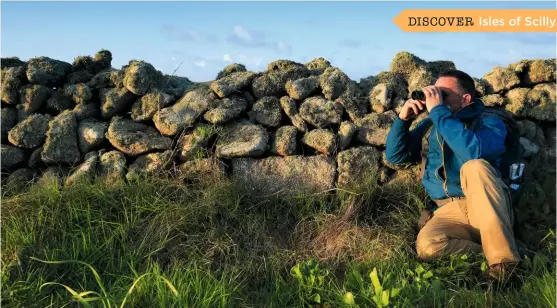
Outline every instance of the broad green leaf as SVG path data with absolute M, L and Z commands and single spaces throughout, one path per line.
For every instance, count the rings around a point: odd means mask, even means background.
M 384 306 L 388 306 L 389 304 L 389 297 L 390 299 L 389 291 L 383 291 L 382 294 L 382 305 Z
M 374 266 L 374 268 L 370 274 L 370 277 L 376 294 L 380 293 L 382 289 L 377 273 L 377 270 Z
M 428 271 L 423 275 L 423 279 L 428 279 L 432 277 L 433 277 L 433 273 L 432 271 Z

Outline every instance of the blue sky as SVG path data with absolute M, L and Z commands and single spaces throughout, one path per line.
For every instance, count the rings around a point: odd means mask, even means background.
M 197 81 L 212 80 L 223 67 L 232 62 L 244 63 L 250 70 L 263 71 L 269 62 L 279 59 L 289 59 L 304 63 L 316 57 L 325 57 L 355 80 L 386 70 L 395 53 L 403 50 L 411 52 L 426 60 L 451 60 L 461 69 L 478 78 L 497 65 L 505 65 L 524 58 L 554 58 L 556 54 L 556 33 L 404 33 L 391 20 L 405 8 L 556 8 L 556 2 L 300 2 L 2 2 L 1 4 L 1 57 L 17 56 L 24 60 L 42 55 L 70 62 L 78 55 L 92 55 L 103 47 L 113 53 L 113 67 L 119 68 L 132 59 L 145 60 L 169 75 L 183 62 L 176 74 Z

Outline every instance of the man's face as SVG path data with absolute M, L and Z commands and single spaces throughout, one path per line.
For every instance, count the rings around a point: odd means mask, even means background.
M 469 104 L 471 100 L 469 95 L 465 95 L 458 83 L 457 79 L 453 77 L 441 77 L 436 81 L 435 86 L 445 93 L 445 96 L 443 100 L 443 104 L 449 107 L 450 111 L 454 113 L 463 107 Z

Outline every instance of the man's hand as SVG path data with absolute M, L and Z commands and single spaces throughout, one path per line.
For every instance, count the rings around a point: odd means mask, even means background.
M 427 86 L 422 89 L 426 97 L 426 103 L 425 101 L 426 107 L 428 112 L 432 112 L 431 111 L 435 106 L 443 104 L 442 95 L 441 90 L 434 86 Z
M 399 114 L 399 118 L 404 121 L 408 121 L 409 120 L 420 113 L 424 110 L 424 106 L 423 102 L 416 100 L 410 99 L 406 101 L 406 102 L 403 106 Z

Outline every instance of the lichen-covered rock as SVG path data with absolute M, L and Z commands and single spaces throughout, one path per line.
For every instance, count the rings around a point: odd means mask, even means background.
M 51 94 L 51 90 L 45 86 L 39 85 L 28 85 L 23 87 L 22 88 L 20 94 L 20 104 L 23 110 L 26 114 L 30 114 L 35 112 L 39 110 L 44 103 L 48 100 Z
M 298 152 L 298 144 L 297 140 L 298 130 L 295 126 L 281 126 L 272 136 L 269 151 L 274 154 L 283 156 L 287 156 L 296 155 Z
M 342 188 L 349 189 L 366 188 L 361 186 L 369 185 L 371 181 L 379 179 L 381 152 L 375 148 L 370 146 L 361 146 L 359 147 L 354 147 L 338 153 L 337 158 L 338 174 L 337 187 Z
M 546 83 L 538 84 L 533 87 L 533 89 L 541 91 L 546 93 L 549 98 L 550 101 L 554 102 L 556 101 L 557 91 L 556 85 L 555 81 L 550 83 Z
M 188 161 L 178 166 L 178 176 L 183 180 L 191 181 L 208 180 L 218 180 L 219 178 L 223 178 L 226 174 L 225 164 L 221 161 L 217 159 L 209 158 L 200 159 Z
M 93 119 L 85 119 L 80 121 L 78 125 L 78 140 L 79 148 L 82 153 L 87 153 L 94 149 L 103 144 L 106 139 L 105 135 L 108 129 L 109 123 L 100 121 Z
M 55 90 L 57 91 L 53 91 L 51 96 L 46 102 L 46 111 L 54 114 L 58 114 L 64 111 L 64 110 L 68 110 L 74 108 L 76 104 L 71 97 L 66 95 L 62 91 Z
M 217 80 L 228 76 L 234 73 L 241 72 L 247 72 L 245 65 L 237 63 L 234 63 L 227 65 L 224 69 L 217 74 L 216 78 Z
M 265 128 L 259 125 L 255 125 L 246 121 L 242 121 L 225 126 L 225 131 L 218 141 L 217 141 L 215 154 L 219 157 L 226 158 L 241 157 L 245 157 L 249 156 L 254 157 L 259 157 L 266 151 L 269 141 L 269 135 Z
M 238 158 L 232 160 L 232 181 L 245 190 L 252 196 L 260 196 L 266 198 L 271 195 L 279 197 L 295 197 L 300 195 L 326 193 L 334 188 L 334 180 L 336 168 L 333 159 L 322 155 L 308 157 L 298 156 L 291 156 L 281 157 L 275 156 L 262 159 L 246 158 Z
M 91 90 L 86 84 L 82 83 L 79 84 L 71 85 L 65 87 L 64 92 L 65 96 L 71 97 L 76 104 L 85 104 L 90 103 L 93 97 L 93 94 Z
M 556 78 L 556 59 L 537 59 L 535 60 L 522 60 L 516 63 L 511 64 L 509 67 L 513 69 L 521 78 L 521 82 L 523 86 L 530 86 L 541 83 L 554 82 Z
M 347 96 L 340 95 L 342 96 L 334 101 L 342 105 L 346 111 L 351 121 L 355 121 L 364 117 L 369 111 L 369 106 L 368 101 L 359 97 Z
M 82 83 L 88 83 L 94 76 L 93 74 L 87 71 L 77 71 L 70 73 L 67 77 L 66 83 L 70 85 Z
M 389 109 L 394 109 L 397 113 L 409 96 L 408 91 L 409 86 L 407 82 L 403 77 L 403 75 L 397 74 L 390 72 L 380 72 L 378 75 L 369 77 L 365 82 L 365 89 L 366 93 L 369 93 L 369 103 L 371 103 L 371 107 L 383 112 Z M 378 95 L 380 99 L 382 96 L 387 98 L 380 100 L 375 101 L 372 99 Z M 384 83 L 385 86 L 378 89 L 373 92 L 376 86 Z M 384 105 L 390 106 L 386 109 Z M 386 90 L 382 93 L 382 88 Z M 352 118 L 353 122 L 357 119 Z M 422 70 L 418 70 L 419 73 Z
M 302 142 L 306 145 L 325 155 L 332 155 L 336 149 L 336 140 L 335 135 L 332 131 L 324 129 L 314 129 L 304 134 L 302 138 Z
M 307 126 L 305 122 L 299 114 L 297 106 L 295 101 L 291 98 L 287 96 L 283 96 L 280 100 L 281 107 L 292 123 L 292 125 L 298 129 L 299 131 L 304 133 L 308 130 Z
M 95 65 L 95 72 L 99 72 L 103 70 L 111 68 L 112 54 L 110 51 L 104 49 L 100 49 L 95 55 L 93 59 L 93 61 Z
M 47 86 L 59 86 L 63 84 L 67 75 L 72 71 L 72 65 L 66 62 L 49 58 L 50 57 L 37 57 L 30 59 L 27 63 L 27 68 L 26 72 L 27 78 L 32 84 Z
M 483 76 L 482 78 L 485 84 L 485 94 L 493 94 L 501 92 L 510 90 L 520 85 L 520 79 L 516 72 L 509 68 L 497 66 L 491 71 Z
M 102 89 L 100 92 L 100 99 L 101 105 L 100 109 L 102 117 L 105 119 L 109 119 L 115 115 L 123 111 L 133 103 L 137 98 L 133 93 L 124 88 L 118 89 L 113 88 L 109 89 Z
M 52 117 L 48 115 L 38 114 L 31 115 L 23 121 L 14 126 L 9 132 L 8 139 L 12 144 L 21 148 L 33 149 L 38 147 L 44 143 L 46 139 L 46 133 L 48 129 L 49 123 Z
M 110 143 L 117 149 L 127 155 L 135 157 L 146 153 L 161 150 L 169 150 L 172 144 L 172 139 L 163 136 L 153 128 L 144 124 L 135 122 L 115 115 L 111 120 L 106 136 Z
M 93 180 L 95 175 L 98 162 L 99 158 L 98 153 L 92 152 L 86 155 L 84 162 L 80 165 L 67 177 L 65 181 L 65 185 L 69 186 L 74 185 L 81 183 L 91 183 Z
M 94 73 L 95 71 L 95 64 L 93 58 L 90 56 L 77 56 L 79 57 L 75 57 L 72 66 L 72 70 L 73 72 L 80 71 L 85 71 L 90 73 Z
M 77 120 L 72 111 L 66 110 L 50 121 L 46 138 L 41 155 L 41 160 L 48 164 L 64 164 L 73 165 L 79 163 L 81 160 L 81 154 L 78 147 L 77 128 Z
M 528 98 L 531 104 L 525 108 L 524 116 L 541 121 L 555 121 L 556 117 L 555 111 L 556 107 L 556 103 L 555 99 L 552 100 L 549 93 L 543 90 L 535 89 L 531 89 L 528 94 Z
M 319 57 L 312 60 L 305 64 L 306 67 L 310 70 L 311 74 L 317 76 L 322 74 L 325 70 L 326 69 L 332 65 L 329 61 L 322 57 Z
M 100 118 L 101 116 L 100 106 L 96 104 L 79 104 L 74 107 L 73 111 L 76 118 L 79 121 L 83 119 L 90 118 Z
M 427 70 L 430 71 L 435 78 L 440 75 L 450 71 L 452 70 L 456 70 L 456 66 L 455 66 L 454 62 L 450 61 L 441 60 L 437 61 L 432 61 L 427 63 Z
M 26 63 L 18 58 L 20 57 L 2 57 L 0 61 L 0 66 L 2 69 L 7 68 L 24 66 L 25 64 Z
M 46 164 L 44 161 L 43 162 L 41 157 L 43 149 L 43 146 L 40 146 L 31 153 L 28 160 L 28 166 L 33 169 L 41 169 L 41 168 L 46 166 Z
M 486 106 L 503 106 L 505 103 L 505 98 L 499 94 L 488 94 L 490 95 L 486 95 L 481 98 L 482 100 Z
M 229 97 L 225 98 L 214 101 L 210 104 L 209 109 L 204 115 L 204 119 L 210 123 L 217 125 L 222 125 L 237 117 L 241 114 L 245 112 L 248 106 L 248 101 L 242 96 L 236 95 L 232 95 Z
M 131 119 L 137 122 L 151 121 L 153 117 L 157 112 L 173 103 L 173 98 L 171 95 L 158 91 L 153 91 L 143 96 L 134 103 L 133 104 L 131 110 Z
M 38 179 L 37 184 L 39 186 L 50 186 L 54 185 L 58 186 L 62 186 L 65 180 L 70 174 L 71 170 L 68 166 L 60 165 L 56 165 L 54 166 L 48 166 L 40 176 Z
M 198 124 L 192 132 L 181 137 L 178 141 L 178 149 L 180 149 L 180 153 L 179 156 L 182 161 L 186 161 L 192 159 L 206 156 L 207 149 L 209 141 L 217 132 L 214 128 L 206 124 Z
M 229 75 L 220 79 L 216 80 L 211 83 L 210 87 L 221 99 L 235 93 L 241 93 L 241 90 L 249 86 L 255 77 L 255 73 L 251 72 L 237 72 Z
M 170 107 L 165 108 L 156 113 L 153 119 L 153 121 L 158 130 L 165 136 L 170 136 L 175 135 L 187 127 L 195 123 L 198 118 L 206 111 L 211 103 L 217 99 L 217 96 L 209 87 L 201 86 L 188 92 L 175 104 Z
M 330 100 L 335 100 L 345 91 L 347 86 L 351 81 L 349 77 L 339 69 L 335 67 L 328 67 L 319 78 L 319 83 L 323 93 L 324 97 Z
M 26 156 L 24 151 L 20 148 L 9 145 L 1 144 L 1 157 L 0 155 L 1 163 L 1 170 L 10 170 L 14 169 L 18 167 L 25 162 Z
M 266 72 L 275 71 L 288 71 L 292 69 L 296 69 L 301 68 L 306 69 L 306 68 L 303 64 L 290 60 L 284 59 L 281 59 L 270 62 L 267 66 Z
M 173 101 L 177 100 L 177 99 L 181 98 L 186 91 L 195 86 L 195 83 L 185 77 L 174 76 L 168 75 L 164 75 L 161 84 L 161 91 L 173 96 Z
M 118 70 L 113 69 L 109 70 L 103 71 L 95 75 L 94 75 L 92 79 L 87 82 L 87 84 L 91 89 L 95 89 L 99 90 L 100 89 L 116 87 L 119 88 L 124 88 L 123 81 L 125 74 L 125 70 Z
M 362 143 L 371 145 L 376 146 L 384 146 L 386 143 L 386 139 L 392 125 L 395 119 L 396 115 L 392 110 L 384 113 L 373 113 L 368 115 L 355 123 L 358 128 L 357 139 Z
M 172 164 L 172 150 L 168 150 L 163 152 L 151 153 L 140 156 L 132 163 L 130 165 L 126 177 L 128 181 L 146 176 L 159 175 L 167 171 L 168 167 Z
M 408 81 L 408 94 L 415 90 L 420 90 L 425 87 L 433 84 L 435 80 L 435 75 L 431 71 L 424 68 L 418 68 L 409 76 Z
M 292 98 L 296 100 L 303 100 L 308 97 L 318 89 L 319 85 L 319 78 L 316 76 L 310 76 L 312 77 L 303 78 L 293 81 L 288 81 L 286 84 L 286 88 L 288 95 Z
M 256 102 L 252 107 L 252 110 L 247 113 L 250 119 L 257 122 L 269 127 L 278 127 L 281 123 L 282 119 L 281 104 L 279 99 L 275 97 L 263 97 Z
M 342 105 L 337 102 L 328 100 L 322 97 L 314 96 L 304 100 L 300 106 L 299 114 L 307 122 L 318 128 L 323 128 L 332 124 L 340 124 L 342 119 L 343 109 Z
M 33 183 L 36 178 L 36 174 L 32 169 L 28 168 L 19 168 L 10 174 L 6 180 L 6 186 L 9 187 L 13 187 L 18 188 L 24 186 L 26 186 L 32 183 Z
M 1 134 L 2 142 L 4 142 L 9 139 L 8 138 L 8 134 L 11 129 L 17 124 L 17 113 L 16 109 L 10 107 L 6 107 L 1 109 L 1 121 L 0 125 L 1 129 Z
M 371 105 L 371 109 L 375 112 L 382 113 L 391 108 L 391 104 L 393 95 L 392 89 L 386 84 L 382 83 L 375 86 L 372 90 L 369 97 Z
M 118 151 L 109 151 L 104 153 L 100 156 L 98 170 L 98 178 L 104 182 L 108 184 L 114 184 L 123 181 L 126 167 L 126 160 L 125 155 Z
M 400 74 L 408 78 L 411 76 L 414 71 L 422 67 L 427 66 L 427 62 L 426 61 L 409 52 L 403 51 L 396 54 L 391 62 L 389 67 L 389 71 L 396 74 Z
M 530 100 L 529 94 L 530 90 L 529 88 L 515 88 L 505 93 L 505 109 L 513 113 L 514 114 L 519 116 L 523 114 L 523 110 L 534 103 Z
M 154 89 L 158 87 L 160 82 L 161 82 L 162 76 L 152 65 L 144 61 L 140 61 L 132 60 L 125 68 L 125 74 L 123 82 L 126 89 L 136 95 L 144 95 Z
M 476 96 L 481 97 L 483 97 L 485 94 L 486 96 L 486 85 L 485 80 L 474 77 L 472 77 L 474 81 L 475 86 Z
M 555 161 L 556 156 L 557 152 L 557 131 L 555 127 L 550 127 L 545 130 L 544 133 L 546 143 L 545 144 L 545 151 L 548 156 L 553 160 L 551 161 Z
M 252 91 L 256 99 L 259 99 L 266 96 L 270 96 L 281 97 L 286 95 L 286 83 L 291 80 L 296 80 L 302 78 L 309 77 L 310 73 L 306 67 L 302 66 L 296 66 L 284 71 L 279 70 L 273 71 L 268 71 L 255 77 L 252 83 Z
M 343 150 L 349 147 L 356 132 L 357 132 L 357 128 L 355 124 L 351 122 L 347 121 L 343 121 L 340 126 L 338 134 L 338 143 L 339 149 Z
M 6 104 L 15 105 L 20 102 L 19 97 L 20 88 L 26 83 L 25 67 L 10 67 L 8 68 L 2 68 L 1 73 L 1 91 L 0 95 L 2 102 L 5 102 Z
M 537 144 L 538 146 L 543 147 L 545 144 L 545 135 L 543 130 L 540 126 L 533 122 L 529 120 L 521 120 L 517 121 L 518 127 L 520 134 L 520 136 L 525 138 Z

